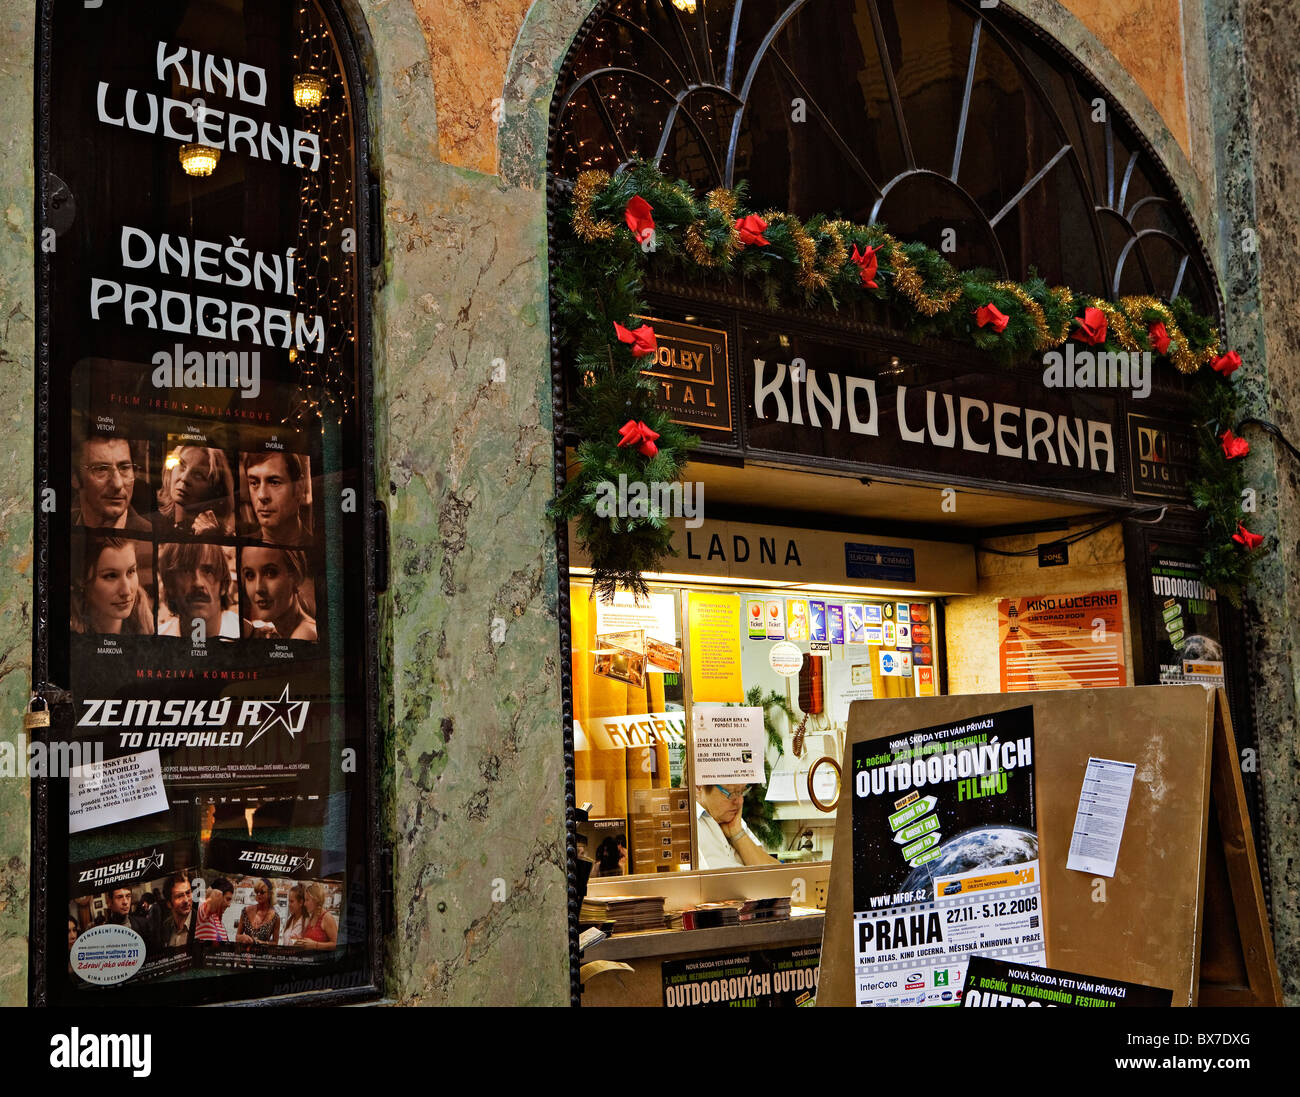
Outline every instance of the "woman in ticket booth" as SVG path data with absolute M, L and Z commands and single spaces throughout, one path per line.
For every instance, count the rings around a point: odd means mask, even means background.
M 711 785 L 695 785 L 700 868 L 707 869 L 778 864 L 777 859 L 768 854 L 744 821 L 742 815 L 743 801 L 748 785 Z

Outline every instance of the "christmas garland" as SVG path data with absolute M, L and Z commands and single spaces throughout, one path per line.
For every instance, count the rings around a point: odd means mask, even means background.
M 1019 283 L 998 279 L 987 271 L 958 271 L 932 248 L 895 239 L 882 227 L 819 216 L 803 221 L 788 213 L 747 211 L 745 183 L 697 198 L 687 183 L 667 179 L 654 164 L 638 160 L 617 175 L 592 170 L 579 175 L 557 233 L 553 287 L 555 327 L 562 345 L 570 351 L 581 382 L 571 420 L 580 468 L 550 506 L 556 520 L 576 520 L 578 538 L 591 559 L 596 592 L 604 596 L 621 587 L 644 593 L 643 573 L 659 570 L 672 551 L 669 517 L 651 507 L 649 513 L 622 514 L 610 506 L 611 484 L 678 482 L 695 439 L 656 404 L 656 384 L 641 374 L 641 359 L 657 352 L 653 329 L 636 319 L 647 311 L 641 296 L 643 274 L 714 283 L 738 280 L 757 287 L 766 303 L 837 308 L 842 301 L 873 301 L 891 307 L 915 337 L 929 336 L 973 346 L 1006 368 L 1074 339 L 1095 351 L 1149 352 L 1196 379 L 1194 402 L 1198 442 L 1193 500 L 1205 519 L 1204 580 L 1238 603 L 1259 538 L 1241 525 L 1243 477 L 1239 459 L 1250 447 L 1231 433 L 1240 401 L 1230 375 L 1242 364 L 1235 351 L 1221 353 L 1218 331 L 1185 300 L 1135 296 L 1109 301 L 1033 278 Z

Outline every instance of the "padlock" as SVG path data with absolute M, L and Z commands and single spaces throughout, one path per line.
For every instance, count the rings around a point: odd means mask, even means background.
M 29 702 L 28 710 L 23 715 L 23 730 L 28 731 L 50 727 L 50 714 L 48 705 L 43 698 L 34 695 Z

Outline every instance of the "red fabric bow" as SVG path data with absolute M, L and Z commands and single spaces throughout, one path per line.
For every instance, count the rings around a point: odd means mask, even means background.
M 658 451 L 655 442 L 659 437 L 658 433 L 653 431 L 643 422 L 630 420 L 620 428 L 620 440 L 618 444 L 620 448 L 632 445 L 637 446 L 639 452 L 646 457 L 654 457 Z
M 1078 327 L 1074 337 L 1080 341 L 1093 345 L 1101 345 L 1105 343 L 1107 332 L 1107 323 L 1105 315 L 1099 308 L 1089 306 L 1085 308 L 1084 318 L 1075 320 Z
M 861 279 L 864 285 L 869 288 L 879 288 L 875 279 L 878 269 L 878 262 L 874 246 L 866 246 L 865 253 L 859 254 L 856 243 L 853 247 L 851 259 L 858 266 Z
M 634 195 L 628 202 L 625 208 L 625 219 L 627 226 L 638 243 L 643 243 L 654 235 L 655 227 L 652 207 L 645 199 L 638 195 Z
M 1228 460 L 1246 456 L 1250 450 L 1249 442 L 1245 439 L 1234 435 L 1231 429 L 1227 429 L 1220 437 L 1223 453 Z
M 1148 331 L 1149 339 L 1154 350 L 1161 355 L 1166 355 L 1171 341 L 1165 326 L 1161 321 L 1150 324 Z
M 1232 540 L 1250 550 L 1257 548 L 1264 540 L 1263 536 L 1253 533 L 1246 528 L 1243 524 L 1238 523 L 1238 532 L 1232 535 Z
M 1242 365 L 1239 353 L 1234 350 L 1228 352 L 1214 360 L 1211 364 L 1213 369 L 1226 378 Z
M 751 214 L 736 220 L 735 227 L 743 244 L 748 245 L 769 245 L 769 241 L 762 235 L 768 227 L 767 221 L 755 214 Z
M 974 311 L 978 326 L 982 328 L 987 325 L 991 325 L 996 333 L 1003 333 L 1009 321 L 1009 317 L 1001 312 L 992 302 L 980 307 Z
M 644 325 L 634 330 L 630 330 L 617 322 L 613 322 L 619 342 L 631 344 L 633 357 L 640 357 L 657 353 L 657 344 L 654 331 L 649 325 Z

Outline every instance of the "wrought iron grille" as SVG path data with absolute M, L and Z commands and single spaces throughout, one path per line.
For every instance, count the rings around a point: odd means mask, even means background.
M 885 224 L 895 235 L 939 248 L 958 266 L 988 268 L 1005 277 L 1026 278 L 1035 270 L 1049 280 L 1107 297 L 1129 294 L 1186 295 L 1205 312 L 1221 313 L 1220 298 L 1200 239 L 1173 182 L 1147 143 L 1097 83 L 1047 36 L 1002 7 L 986 10 L 963 0 L 616 0 L 591 17 L 571 53 L 556 94 L 551 170 L 568 180 L 589 167 L 615 171 L 640 155 L 702 191 L 748 179 L 752 205 L 808 215 L 821 212 Z

